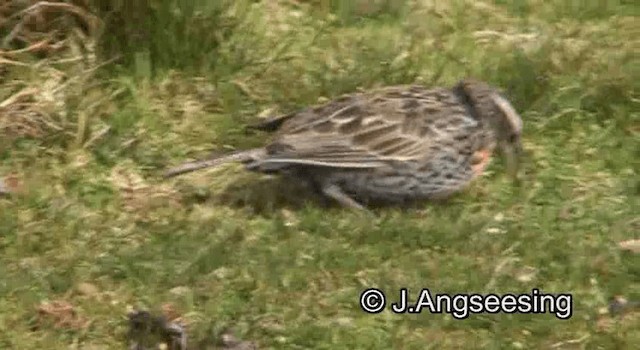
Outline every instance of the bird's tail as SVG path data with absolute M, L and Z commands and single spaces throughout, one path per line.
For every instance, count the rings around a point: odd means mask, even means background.
M 249 150 L 240 151 L 219 157 L 189 162 L 184 163 L 169 169 L 164 172 L 164 177 L 168 178 L 202 169 L 215 167 L 232 162 L 248 163 L 262 159 L 265 155 L 265 152 L 263 148 L 257 148 Z

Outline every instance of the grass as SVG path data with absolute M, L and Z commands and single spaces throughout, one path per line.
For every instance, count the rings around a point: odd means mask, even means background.
M 602 313 L 613 296 L 640 300 L 640 257 L 618 249 L 617 242 L 640 237 L 640 111 L 637 16 L 640 7 L 628 1 L 397 1 L 274 1 L 198 2 L 164 1 L 161 7 L 141 9 L 97 9 L 110 12 L 98 51 L 105 58 L 120 53 L 120 65 L 108 65 L 89 81 L 69 88 L 47 110 L 59 127 L 33 135 L 5 133 L 0 143 L 0 174 L 16 179 L 18 194 L 0 200 L 0 330 L 0 348 L 101 349 L 125 347 L 126 307 L 158 308 L 171 303 L 188 323 L 191 338 L 204 339 L 232 326 L 240 337 L 272 349 L 442 349 L 465 348 L 512 349 L 624 349 L 640 342 L 638 311 L 619 316 Z M 234 166 L 164 181 L 158 176 L 165 167 L 212 151 L 260 146 L 267 136 L 244 134 L 243 126 L 261 116 L 288 111 L 362 88 L 418 82 L 428 85 L 451 85 L 464 76 L 476 76 L 503 88 L 523 116 L 525 157 L 522 184 L 516 187 L 503 177 L 502 163 L 496 159 L 483 178 L 445 204 L 430 204 L 412 210 L 378 209 L 374 220 L 336 207 L 324 209 L 312 197 L 276 180 L 246 173 Z M 550 314 L 482 314 L 460 321 L 447 314 L 394 315 L 386 311 L 377 315 L 366 314 L 358 307 L 359 292 L 373 286 L 392 293 L 402 287 L 415 291 L 425 287 L 441 293 L 525 293 L 536 287 L 547 293 L 571 293 L 574 298 L 573 318 L 560 321 Z M 11 77 L 46 90 L 51 76 L 43 65 L 10 68 Z M 43 317 L 37 308 L 57 299 L 75 307 L 77 323 L 55 324 L 55 317 Z M 154 19 L 138 37 L 130 33 L 135 15 Z M 71 72 L 72 67 L 56 66 L 60 71 Z M 13 91 L 5 84 L 3 97 Z

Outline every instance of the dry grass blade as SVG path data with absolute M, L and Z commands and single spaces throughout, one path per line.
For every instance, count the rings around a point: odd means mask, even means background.
M 37 97 L 40 93 L 39 89 L 32 87 L 27 87 L 9 97 L 0 103 L 0 129 L 6 137 L 24 136 L 39 137 L 47 133 L 47 130 L 62 130 L 61 126 L 54 121 L 49 114 L 44 111 L 48 108 L 42 108 L 38 106 Z
M 635 253 L 640 253 L 640 239 L 633 239 L 624 241 L 618 243 L 619 248 L 623 250 L 629 251 Z
M 0 64 L 6 64 L 10 65 L 21 66 L 26 67 L 30 65 L 17 61 L 10 60 L 2 57 L 0 57 Z
M 98 18 L 82 7 L 70 3 L 62 2 L 39 1 L 34 4 L 24 9 L 17 11 L 10 15 L 9 19 L 4 21 L 9 23 L 18 18 L 20 19 L 13 27 L 10 33 L 3 39 L 2 45 L 3 49 L 9 47 L 14 40 L 19 39 L 22 41 L 31 42 L 30 38 L 36 37 L 37 28 L 41 26 L 42 19 L 45 19 L 46 24 L 52 25 L 57 22 L 53 19 L 61 15 L 52 13 L 55 11 L 62 11 L 62 16 L 69 13 L 75 15 L 76 19 L 81 20 L 83 24 L 91 33 L 96 30 L 100 22 Z M 50 34 L 55 32 L 52 28 L 45 28 L 45 33 Z M 13 5 L 22 3 L 13 1 Z
M 8 188 L 5 184 L 3 179 L 0 178 L 0 196 L 4 195 L 8 195 L 11 194 L 11 193 Z
M 0 108 L 7 108 L 12 105 L 17 104 L 29 98 L 38 93 L 38 90 L 32 87 L 27 87 L 6 99 L 0 104 Z
M 49 45 L 49 39 L 47 38 L 32 44 L 24 48 L 10 51 L 6 51 L 0 50 L 0 54 L 10 56 L 12 56 L 23 53 L 32 53 L 41 51 L 46 47 Z

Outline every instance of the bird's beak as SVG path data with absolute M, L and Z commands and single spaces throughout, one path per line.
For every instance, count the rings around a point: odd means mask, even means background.
M 507 175 L 513 180 L 517 182 L 519 171 L 520 163 L 520 159 L 522 152 L 522 147 L 519 142 L 514 144 L 508 144 L 503 147 L 504 155 L 505 153 Z

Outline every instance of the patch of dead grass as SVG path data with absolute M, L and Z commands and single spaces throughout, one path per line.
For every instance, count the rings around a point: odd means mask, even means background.
M 128 212 L 143 220 L 151 219 L 154 209 L 165 207 L 179 207 L 179 194 L 169 183 L 151 184 L 139 173 L 135 169 L 130 163 L 123 163 L 114 167 L 111 171 L 109 176 L 109 180 L 117 190 L 121 197 L 123 202 L 123 209 Z
M 96 34 L 100 27 L 100 20 L 89 12 L 87 1 L 10 1 L 0 6 L 0 29 L 8 33 L 1 44 L 0 61 L 6 64 L 0 74 L 0 82 L 4 83 L 0 91 L 0 133 L 9 140 L 28 137 L 40 139 L 55 135 L 75 140 L 79 146 L 88 146 L 96 142 L 106 126 L 97 122 L 90 124 L 90 115 L 95 122 L 100 116 L 113 113 L 113 106 L 106 103 L 112 96 L 101 88 L 94 78 L 96 71 L 102 66 L 96 55 Z
M 52 324 L 53 328 L 62 329 L 81 330 L 90 327 L 91 321 L 79 314 L 75 307 L 68 301 L 60 299 L 61 300 L 44 301 L 37 307 L 38 317 L 38 325 L 42 326 L 46 324 Z

